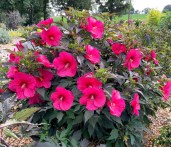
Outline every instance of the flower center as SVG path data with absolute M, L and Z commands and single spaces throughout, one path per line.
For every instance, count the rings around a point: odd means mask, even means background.
M 91 85 L 86 86 L 89 88 L 90 88 L 94 87 Z
M 43 81 L 43 78 L 41 77 L 38 78 L 40 79 L 38 80 Z
M 133 62 L 134 60 L 134 58 L 132 56 L 130 59 L 130 62 Z
M 90 60 L 92 57 L 91 53 L 89 56 Z
M 59 98 L 61 102 L 64 98 L 65 97 L 61 96 Z
M 114 107 L 115 105 L 116 104 L 111 102 L 111 107 Z
M 70 63 L 68 61 L 65 65 L 65 69 L 66 68 L 70 67 Z
M 50 38 L 49 36 L 50 40 L 54 40 L 54 36 L 50 36 Z
M 94 95 L 90 95 L 90 99 L 93 100 L 94 100 L 95 96 Z
M 24 89 L 26 87 L 26 83 L 24 83 L 21 85 L 21 89 Z

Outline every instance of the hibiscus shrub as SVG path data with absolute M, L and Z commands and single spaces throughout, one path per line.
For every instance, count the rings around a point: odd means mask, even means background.
M 135 42 L 131 36 L 122 34 L 110 20 L 107 14 L 102 15 L 90 16 L 86 11 L 80 12 L 71 9 L 67 12 L 65 17 L 67 21 L 55 23 L 52 18 L 42 21 L 34 27 L 30 37 L 24 42 L 17 44 L 17 48 L 10 54 L 8 62 L 9 68 L 5 76 L 10 79 L 8 84 L 4 85 L 1 99 L 8 92 L 14 93 L 21 104 L 21 110 L 34 107 L 39 107 L 30 119 L 32 123 L 44 123 L 38 135 L 31 136 L 36 140 L 58 146 L 83 146 L 81 147 L 104 145 L 108 147 L 116 146 L 140 146 L 143 142 L 143 133 L 150 122 L 148 118 L 149 115 L 154 115 L 158 108 L 167 106 L 165 102 L 169 97 L 171 89 L 171 80 L 156 74 L 155 70 L 149 71 L 147 67 L 154 67 L 159 65 L 154 51 L 148 52 L 139 42 Z M 27 46 L 23 44 L 31 44 Z

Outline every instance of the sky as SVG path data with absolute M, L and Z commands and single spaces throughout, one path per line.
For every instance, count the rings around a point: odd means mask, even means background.
M 171 0 L 132 0 L 132 3 L 135 10 L 137 10 L 141 11 L 145 8 L 149 7 L 150 8 L 154 8 L 159 10 L 162 11 L 165 6 L 169 4 L 171 5 Z

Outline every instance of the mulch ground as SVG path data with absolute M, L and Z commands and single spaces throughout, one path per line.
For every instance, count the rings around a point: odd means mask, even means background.
M 168 108 L 166 109 L 159 109 L 156 114 L 156 116 L 155 118 L 153 117 L 150 118 L 152 122 L 151 126 L 149 128 L 149 133 L 146 133 L 145 136 L 145 142 L 144 147 L 152 147 L 152 143 L 154 139 L 160 135 L 160 131 L 159 133 L 160 128 L 168 124 L 171 124 L 171 121 L 168 120 L 171 120 L 171 112 L 169 112 L 170 109 Z M 3 135 L 2 128 L 0 131 L 0 137 L 3 137 L 5 140 L 10 146 L 11 147 L 24 147 L 27 145 L 25 144 L 30 144 L 32 142 L 31 138 L 21 138 L 17 139 L 10 137 L 6 137 Z M 1 45 L 0 43 L 0 60 L 8 57 L 8 53 L 4 51 L 5 48 L 13 50 L 14 48 L 13 44 L 17 43 L 20 39 L 21 38 L 16 38 L 18 39 L 14 39 L 12 43 L 5 45 Z M 17 132 L 18 130 L 18 128 L 16 127 L 12 129 L 14 130 L 12 131 Z

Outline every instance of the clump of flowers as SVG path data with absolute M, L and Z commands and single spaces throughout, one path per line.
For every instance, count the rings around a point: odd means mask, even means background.
M 105 144 L 109 144 L 112 146 L 119 142 L 130 145 L 141 143 L 140 137 L 144 127 L 140 128 L 138 125 L 144 125 L 145 120 L 149 114 L 153 111 L 163 102 L 162 99 L 166 100 L 170 97 L 171 85 L 169 80 L 161 89 L 158 83 L 152 80 L 157 80 L 155 73 L 147 75 L 145 70 L 148 65 L 149 69 L 152 64 L 147 62 L 145 52 L 143 47 L 135 45 L 129 46 L 131 41 L 122 33 L 122 37 L 120 41 L 112 41 L 113 35 L 109 36 L 108 31 L 113 29 L 113 25 L 101 21 L 92 16 L 82 17 L 77 19 L 68 12 L 67 24 L 63 25 L 59 24 L 55 24 L 52 18 L 42 21 L 35 26 L 36 29 L 41 29 L 41 31 L 32 33 L 33 37 L 28 38 L 33 48 L 29 49 L 22 45 L 22 41 L 17 46 L 18 50 L 10 54 L 8 62 L 11 64 L 5 76 L 9 79 L 7 91 L 16 94 L 17 99 L 23 104 L 22 109 L 29 107 L 40 107 L 40 110 L 35 113 L 32 118 L 32 122 L 36 123 L 47 122 L 49 126 L 48 135 L 42 140 L 47 141 L 46 138 L 53 136 L 64 129 L 68 130 L 68 134 L 65 134 L 67 138 L 75 140 L 76 144 L 86 139 L 94 145 Z M 156 53 L 152 51 L 148 60 L 152 60 L 157 65 L 159 64 L 156 58 Z M 163 95 L 155 94 L 163 92 Z M 83 20 L 86 25 L 82 26 Z M 42 128 L 41 132 L 47 131 Z M 64 141 L 56 138 L 60 142 Z M 112 136 L 115 131 L 115 137 Z M 76 140 L 74 136 L 78 137 Z

